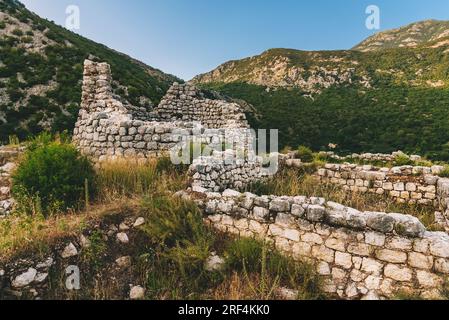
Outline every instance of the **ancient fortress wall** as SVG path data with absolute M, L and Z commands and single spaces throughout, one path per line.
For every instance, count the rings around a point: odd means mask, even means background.
M 413 161 L 419 161 L 422 159 L 421 156 L 415 155 L 407 155 L 400 151 L 389 154 L 379 153 L 365 153 L 359 154 L 355 153 L 350 155 L 344 156 L 340 156 L 332 152 L 322 152 L 318 153 L 322 156 L 324 156 L 340 161 L 359 161 L 374 162 L 372 161 L 381 162 L 391 162 L 395 160 L 397 156 L 404 156 L 408 158 Z
M 192 186 L 194 191 L 207 192 L 205 191 L 221 192 L 227 189 L 243 190 L 252 183 L 265 180 L 274 175 L 277 171 L 279 163 L 277 155 L 268 160 L 272 161 L 265 166 L 261 157 L 254 157 L 251 162 L 247 159 L 239 159 L 235 152 L 229 150 L 224 152 L 215 152 L 212 156 L 195 159 L 189 170 L 190 175 L 192 178 Z
M 292 197 L 258 196 L 248 193 L 243 194 L 230 190 L 221 193 L 207 193 L 197 201 L 207 215 L 206 220 L 212 225 L 222 231 L 244 237 L 253 237 L 271 242 L 280 250 L 296 259 L 309 261 L 315 265 L 317 272 L 325 278 L 325 290 L 341 298 L 350 299 L 368 299 L 391 298 L 401 291 L 418 294 L 425 298 L 440 298 L 442 286 L 449 273 L 449 235 L 441 232 L 428 232 L 418 219 L 408 215 L 371 212 L 361 212 L 320 198 Z
M 10 147 L 0 147 L 0 217 L 7 215 L 11 211 L 13 207 L 14 201 L 11 194 L 11 175 L 13 171 L 16 167 L 16 163 L 21 152 L 20 148 Z
M 402 203 L 429 205 L 439 207 L 439 201 L 437 195 L 437 183 L 440 178 L 436 175 L 441 171 L 437 167 L 431 168 L 406 166 L 391 168 L 382 168 L 374 167 L 370 165 L 360 166 L 353 164 L 326 164 L 324 168 L 318 170 L 317 175 L 321 182 L 337 184 L 342 186 L 346 190 L 358 192 L 366 192 L 375 193 L 381 195 L 386 195 Z
M 179 121 L 198 122 L 207 128 L 247 128 L 249 127 L 244 114 L 238 104 L 224 101 L 205 98 L 204 93 L 194 86 L 186 84 L 179 84 L 175 83 L 168 91 L 166 95 L 161 101 L 159 105 L 153 112 L 155 119 L 162 121 Z
M 149 110 L 133 106 L 121 97 L 113 94 L 111 84 L 112 79 L 109 65 L 105 63 L 98 63 L 85 60 L 81 109 L 75 127 L 73 138 L 74 142 L 82 152 L 96 160 L 102 160 L 119 157 L 135 157 L 146 158 L 164 155 L 185 136 L 195 134 L 204 143 L 211 143 L 213 134 L 206 130 L 223 130 L 249 128 L 241 107 L 237 104 L 224 101 L 207 99 L 201 91 L 191 86 L 175 84 L 162 100 L 160 105 L 153 110 Z

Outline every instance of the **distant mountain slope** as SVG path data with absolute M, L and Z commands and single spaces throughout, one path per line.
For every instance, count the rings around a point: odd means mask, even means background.
M 449 37 L 449 21 L 426 20 L 426 21 L 417 22 L 401 28 L 378 33 L 362 42 L 352 49 L 365 52 L 393 48 L 415 48 L 426 43 Z
M 331 87 L 357 87 L 363 89 L 370 89 L 377 88 L 387 85 L 405 85 L 415 87 L 444 87 L 449 86 L 449 38 L 444 38 L 448 43 L 437 45 L 433 42 L 429 42 L 430 47 L 421 47 L 413 49 L 389 49 L 387 52 L 383 51 L 363 52 L 351 50 L 341 51 L 302 51 L 290 49 L 272 49 L 253 57 L 225 63 L 208 73 L 196 76 L 191 82 L 198 84 L 229 83 L 241 82 L 273 88 L 296 88 L 307 94 L 315 94 Z
M 0 141 L 6 141 L 9 135 L 16 134 L 22 138 L 46 129 L 54 131 L 71 130 L 76 120 L 80 101 L 83 64 L 85 57 L 96 58 L 111 64 L 114 81 L 114 90 L 136 105 L 145 106 L 156 105 L 173 82 L 180 80 L 118 52 L 80 36 L 39 17 L 25 8 L 20 2 L 13 0 L 0 0 Z
M 228 62 L 208 73 L 195 77 L 192 82 L 205 87 L 217 90 L 229 96 L 247 101 L 258 111 L 258 119 L 252 119 L 253 127 L 280 129 L 280 146 L 293 146 L 304 144 L 319 150 L 326 150 L 330 143 L 339 145 L 336 151 L 343 153 L 358 152 L 389 152 L 401 149 L 408 152 L 426 155 L 435 159 L 449 160 L 449 40 L 444 31 L 445 22 L 435 22 L 435 26 L 430 29 L 428 21 L 414 25 L 428 26 L 428 30 L 421 37 L 422 41 L 414 48 L 401 46 L 401 41 L 396 42 L 398 47 L 363 52 L 358 50 L 328 51 L 301 51 L 289 49 L 272 49 L 254 57 Z M 403 29 L 408 30 L 419 30 L 413 26 Z

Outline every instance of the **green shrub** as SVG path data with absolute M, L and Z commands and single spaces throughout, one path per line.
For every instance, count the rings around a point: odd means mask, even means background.
M 306 162 L 308 163 L 313 161 L 314 160 L 314 156 L 312 151 L 310 148 L 303 146 L 299 146 L 297 151 L 297 155 L 299 159 L 300 159 L 304 162 Z
M 23 36 L 23 31 L 19 29 L 14 29 L 12 32 L 12 34 L 19 37 Z
M 396 166 L 403 166 L 412 165 L 415 163 L 406 155 L 400 154 L 395 157 L 394 164 Z
M 443 170 L 438 174 L 439 176 L 445 178 L 449 178 L 449 165 L 445 165 Z
M 5 29 L 6 27 L 6 26 L 5 22 L 1 21 L 0 22 L 0 29 Z
M 24 201 L 31 198 L 38 202 L 44 216 L 54 213 L 60 212 L 71 208 L 76 209 L 79 205 L 81 200 L 85 194 L 85 184 L 86 180 L 91 183 L 94 176 L 94 172 L 91 164 L 88 159 L 84 157 L 70 144 L 59 141 L 55 141 L 49 142 L 45 140 L 49 137 L 44 136 L 31 143 L 29 149 L 13 175 L 13 191 L 19 203 L 19 207 L 24 208 L 29 203 L 20 203 L 22 199 Z M 35 142 L 40 139 L 41 143 Z

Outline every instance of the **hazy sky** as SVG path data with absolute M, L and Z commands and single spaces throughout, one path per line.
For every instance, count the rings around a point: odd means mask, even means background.
M 277 47 L 310 50 L 349 49 L 376 31 L 365 28 L 366 12 L 367 5 L 376 5 L 380 8 L 381 30 L 393 28 L 424 19 L 434 19 L 449 20 L 449 0 L 246 0 L 20 0 L 30 9 L 40 15 L 61 25 L 65 25 L 67 5 L 77 5 L 80 9 L 80 34 L 117 50 L 128 54 L 152 66 L 187 80 L 200 73 L 206 72 L 231 59 L 237 59 L 258 54 L 268 49 Z

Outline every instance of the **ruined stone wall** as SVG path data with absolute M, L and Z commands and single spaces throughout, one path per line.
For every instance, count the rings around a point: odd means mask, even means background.
M 265 180 L 274 175 L 278 169 L 279 163 L 279 155 L 273 154 L 268 160 L 271 161 L 264 164 L 264 160 L 260 157 L 255 157 L 252 159 L 247 158 L 239 159 L 237 154 L 230 150 L 223 152 L 215 152 L 212 156 L 195 159 L 189 170 L 190 175 L 192 178 L 192 186 L 194 191 L 209 191 L 220 192 L 228 189 L 243 190 L 252 183 Z
M 347 161 L 351 162 L 355 160 L 355 161 L 368 162 L 383 162 L 385 163 L 394 161 L 398 156 L 403 156 L 408 158 L 412 161 L 418 161 L 422 160 L 421 156 L 415 155 L 407 155 L 401 151 L 397 151 L 390 154 L 376 153 L 365 153 L 359 154 L 355 153 L 350 155 L 344 156 L 340 156 L 332 152 L 320 152 L 319 155 L 334 159 L 340 161 Z
M 20 148 L 10 147 L 0 147 L 0 218 L 5 215 L 9 213 L 13 207 L 14 201 L 11 194 L 11 175 L 13 171 L 16 167 L 16 163 L 18 158 L 22 151 Z
M 323 169 L 319 169 L 316 175 L 321 182 L 341 185 L 346 190 L 356 192 L 365 192 L 375 193 L 381 195 L 386 195 L 402 203 L 427 205 L 439 208 L 440 202 L 438 198 L 437 187 L 438 180 L 441 179 L 436 175 L 441 171 L 442 167 L 437 166 L 433 167 L 418 167 L 406 166 L 390 168 L 382 168 L 374 167 L 370 165 L 360 166 L 353 164 L 326 164 Z
M 428 232 L 418 219 L 411 216 L 393 213 L 361 212 L 321 198 L 258 196 L 248 193 L 243 194 L 230 190 L 221 193 L 207 193 L 197 201 L 207 216 L 206 221 L 223 232 L 245 237 L 254 237 L 271 242 L 280 250 L 296 259 L 310 261 L 325 280 L 325 290 L 341 298 L 352 299 L 376 299 L 391 298 L 401 291 L 417 294 L 425 298 L 440 298 L 442 286 L 449 272 L 449 235 L 441 232 Z
M 191 86 L 175 84 L 163 99 L 160 106 L 153 110 L 132 106 L 125 100 L 113 94 L 111 86 L 112 77 L 109 65 L 105 63 L 97 63 L 85 60 L 81 109 L 74 130 L 73 141 L 82 152 L 96 160 L 127 156 L 144 158 L 160 156 L 175 146 L 181 140 L 180 131 L 184 136 L 194 133 L 207 143 L 211 142 L 211 132 L 204 134 L 207 129 L 228 129 L 247 128 L 248 126 L 243 113 L 238 105 L 219 100 L 205 99 L 200 91 Z
M 207 128 L 249 128 L 248 122 L 246 121 L 246 117 L 241 107 L 235 103 L 230 103 L 225 101 L 208 99 L 198 88 L 188 84 L 179 84 L 175 83 L 169 90 L 159 105 L 154 111 L 155 118 L 161 121 L 183 121 L 198 122 Z

